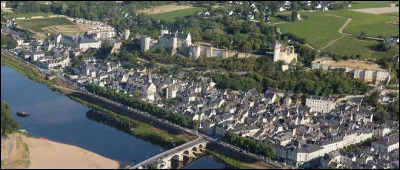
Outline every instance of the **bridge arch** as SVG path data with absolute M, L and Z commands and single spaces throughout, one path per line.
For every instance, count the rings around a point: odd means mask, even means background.
M 183 155 L 181 154 L 177 154 L 171 157 L 171 161 L 172 159 L 180 161 L 183 161 Z

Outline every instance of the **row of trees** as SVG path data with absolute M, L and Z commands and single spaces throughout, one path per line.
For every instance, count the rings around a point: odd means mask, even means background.
M 122 93 L 107 89 L 104 88 L 94 84 L 90 84 L 85 86 L 85 87 L 88 91 L 104 97 L 108 98 L 112 100 L 117 101 L 127 106 L 140 110 L 147 112 L 158 118 L 171 121 L 172 122 L 181 126 L 190 128 L 193 127 L 191 121 L 190 123 L 188 117 L 182 114 L 175 113 L 168 109 L 163 108 L 153 105 L 153 104 L 142 101 L 138 98 L 134 97 L 130 97 L 127 95 Z
M 260 92 L 268 90 L 268 87 L 272 87 L 284 90 L 291 90 L 296 93 L 300 93 L 312 95 L 319 95 L 326 96 L 331 95 L 354 94 L 362 94 L 368 91 L 371 88 L 359 79 L 353 79 L 342 70 L 337 70 L 330 72 L 325 72 L 321 70 L 297 70 L 292 72 L 283 72 L 273 75 L 264 77 L 257 73 L 251 73 L 244 75 L 235 75 L 231 74 L 215 75 L 212 79 L 217 83 L 217 87 L 224 89 L 227 88 L 237 90 L 248 90 L 252 88 L 257 88 Z
M 228 131 L 224 136 L 222 139 L 223 141 L 236 146 L 247 151 L 255 154 L 264 156 L 268 158 L 271 158 L 275 156 L 276 152 L 274 148 L 269 145 L 265 143 L 259 142 L 253 139 L 249 139 L 245 137 L 241 137 L 234 133 L 230 131 Z
M 11 35 L 7 35 L 1 34 L 1 46 L 8 49 L 13 49 L 17 46 L 17 42 L 15 41 Z
M 19 123 L 14 120 L 12 116 L 10 105 L 7 102 L 3 101 L 2 101 L 1 106 L 1 137 L 6 136 L 11 133 L 17 131 L 18 131 L 19 127 Z

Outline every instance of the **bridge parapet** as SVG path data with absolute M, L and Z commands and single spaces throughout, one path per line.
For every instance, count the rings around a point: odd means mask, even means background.
M 138 169 L 149 168 L 149 165 L 154 164 L 156 164 L 159 169 L 170 169 L 171 167 L 171 161 L 174 157 L 180 161 L 182 161 L 184 156 L 189 157 L 196 157 L 196 153 L 200 153 L 205 150 L 207 145 L 208 141 L 202 138 L 199 138 L 195 140 L 185 144 L 181 145 L 162 153 L 157 155 L 138 164 L 129 168 L 130 169 Z

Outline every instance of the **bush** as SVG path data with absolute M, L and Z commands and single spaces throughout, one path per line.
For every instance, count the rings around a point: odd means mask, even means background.
M 375 51 L 382 52 L 386 52 L 391 48 L 391 44 L 387 42 L 381 42 L 377 44 L 372 46 L 371 49 Z

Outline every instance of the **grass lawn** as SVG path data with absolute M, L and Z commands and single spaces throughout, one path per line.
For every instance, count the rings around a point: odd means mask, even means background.
M 47 17 L 51 15 L 55 15 L 57 14 L 49 13 L 37 12 L 33 12 L 31 13 L 6 13 L 4 16 L 8 18 L 12 18 L 27 17 L 40 16 Z
M 305 20 L 293 22 L 284 23 L 277 25 L 281 28 L 281 32 L 285 33 L 289 32 L 294 34 L 302 38 L 306 38 L 307 43 L 308 43 L 315 48 L 319 49 L 323 47 L 333 40 L 341 36 L 338 31 L 342 25 L 346 22 L 346 18 L 342 18 L 330 16 L 323 15 L 323 12 L 301 12 L 300 15 L 311 17 Z
M 39 19 L 21 20 L 16 20 L 16 23 L 20 25 L 23 29 L 29 29 L 35 32 L 45 32 L 42 28 L 55 25 L 74 25 L 74 23 L 70 22 L 68 19 L 61 17 L 57 18 L 51 18 Z
M 391 1 L 353 1 L 351 5 L 350 9 L 354 9 L 371 8 L 388 7 L 390 7 Z
M 392 12 L 394 13 L 390 13 L 380 14 L 382 15 L 395 16 L 399 17 L 399 12 Z
M 352 18 L 352 21 L 344 28 L 343 32 L 345 33 L 356 34 L 360 34 L 363 30 L 367 36 L 376 37 L 380 36 L 379 35 L 384 37 L 394 35 L 399 35 L 399 28 L 395 26 L 391 25 L 386 22 L 391 21 L 397 21 L 399 20 L 398 16 L 394 16 L 382 15 L 372 14 L 343 10 L 340 10 L 336 11 L 327 11 L 323 13 L 326 13 L 341 16 L 349 18 Z
M 168 12 L 156 14 L 149 15 L 152 17 L 156 19 L 164 20 L 167 21 L 171 22 L 175 20 L 173 19 L 177 17 L 182 17 L 195 14 L 198 11 L 203 10 L 206 8 L 197 7 L 195 8 L 185 9 L 179 10 Z
M 376 59 L 386 57 L 392 57 L 396 54 L 398 54 L 399 49 L 398 45 L 394 46 L 387 52 L 377 52 L 370 50 L 370 46 L 371 46 L 377 43 L 378 42 L 367 41 L 363 40 L 359 40 L 352 36 L 347 36 L 337 41 L 333 44 L 322 51 L 329 51 L 335 54 L 344 55 L 361 55 L 367 58 Z

